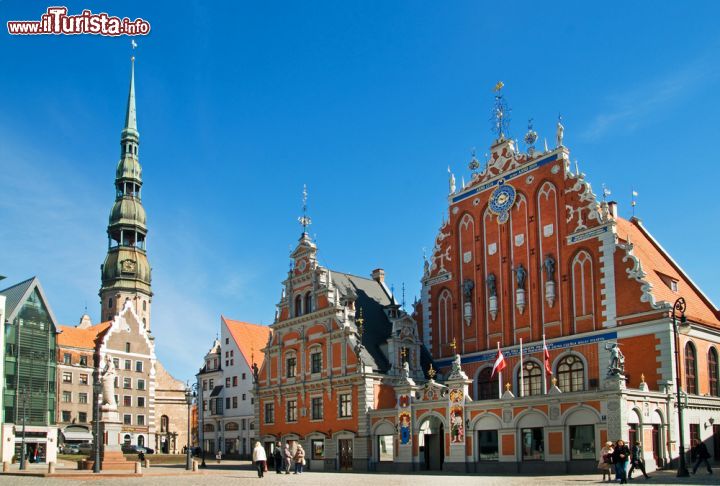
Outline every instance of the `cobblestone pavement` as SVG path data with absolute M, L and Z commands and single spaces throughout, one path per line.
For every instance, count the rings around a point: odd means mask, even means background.
M 0 475 L 0 485 L 19 485 L 38 486 L 42 485 L 61 486 L 74 484 L 108 486 L 133 486 L 137 485 L 178 486 L 193 485 L 210 486 L 266 484 L 281 485 L 336 486 L 436 486 L 441 485 L 463 486 L 492 485 L 515 486 L 536 485 L 547 486 L 555 484 L 610 484 L 601 482 L 598 475 L 536 476 L 488 476 L 453 474 L 378 474 L 305 472 L 299 475 L 278 475 L 271 471 L 262 479 L 257 478 L 257 473 L 246 463 L 228 461 L 220 465 L 212 464 L 208 469 L 193 473 L 185 472 L 182 466 L 156 466 L 144 471 L 143 477 L 109 477 L 103 474 L 98 476 L 78 477 L 77 472 L 69 468 L 59 468 L 57 472 L 65 477 L 53 478 L 8 476 Z M 720 470 L 711 476 L 704 472 L 688 478 L 676 478 L 674 471 L 662 471 L 651 474 L 650 480 L 635 479 L 628 484 L 674 484 L 715 485 L 720 484 Z M 41 473 L 44 468 L 32 468 L 30 472 Z

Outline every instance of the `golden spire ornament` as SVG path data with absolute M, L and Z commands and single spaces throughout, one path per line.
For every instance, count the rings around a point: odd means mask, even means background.
M 429 376 L 431 380 L 433 380 L 437 373 L 433 367 L 432 363 L 430 363 L 430 366 L 428 372 L 428 376 Z
M 457 345 L 456 340 L 454 337 L 452 341 L 450 344 L 450 346 L 454 354 L 456 351 Z

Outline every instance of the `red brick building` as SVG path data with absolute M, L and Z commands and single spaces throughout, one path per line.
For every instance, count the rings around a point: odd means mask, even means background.
M 616 204 L 597 198 L 584 174 L 572 169 L 568 150 L 562 144 L 561 126 L 557 149 L 522 154 L 513 141 L 500 137 L 493 146 L 484 171 L 474 171 L 470 183 L 456 190 L 453 176 L 448 202 L 449 215 L 438 234 L 432 256 L 425 266 L 422 298 L 415 315 L 423 338 L 439 369 L 447 376 L 457 348 L 463 370 L 469 377 L 463 419 L 465 441 L 449 444 L 450 409 L 434 414 L 433 434 L 443 434 L 444 450 L 440 464 L 426 464 L 422 456 L 422 421 L 439 402 L 413 404 L 415 440 L 421 443 L 409 456 L 413 467 L 467 470 L 558 471 L 594 470 L 601 444 L 608 439 L 642 440 L 648 468 L 664 465 L 678 455 L 674 354 L 675 347 L 671 313 L 675 300 L 684 297 L 690 334 L 680 336 L 682 386 L 688 395 L 685 411 L 685 447 L 688 451 L 691 437 L 703 440 L 720 461 L 720 428 L 712 423 L 720 414 L 717 355 L 720 350 L 720 316 L 716 308 L 635 217 L 629 221 L 618 216 Z M 502 391 L 491 369 L 500 346 L 508 364 L 501 374 Z M 624 365 L 613 374 L 608 368 L 616 342 L 624 355 Z M 551 375 L 544 370 L 543 335 L 547 342 Z M 395 424 L 394 411 L 381 418 Z M 524 347 L 522 368 L 519 360 L 521 339 Z
M 371 462 L 372 448 L 368 411 L 396 406 L 393 384 L 403 375 L 403 363 L 407 362 L 407 375 L 422 379 L 422 370 L 429 362 L 429 355 L 423 353 L 415 322 L 400 307 L 385 284 L 383 270 L 374 270 L 371 279 L 330 270 L 318 264 L 316 246 L 304 231 L 292 255 L 293 265 L 285 282 L 271 336 L 264 350 L 265 359 L 258 373 L 255 402 L 261 439 L 270 452 L 277 440 L 303 444 L 310 469 L 318 470 L 366 470 Z

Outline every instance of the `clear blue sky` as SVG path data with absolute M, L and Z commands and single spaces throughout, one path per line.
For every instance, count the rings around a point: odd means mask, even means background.
M 447 205 L 447 166 L 465 177 L 472 146 L 482 155 L 492 141 L 489 119 L 494 84 L 501 79 L 512 111 L 511 136 L 521 137 L 531 116 L 541 139 L 552 141 L 557 113 L 563 112 L 566 143 L 597 191 L 605 182 L 627 217 L 632 186 L 640 193 L 637 211 L 643 222 L 714 301 L 720 301 L 717 192 L 720 173 L 717 151 L 720 67 L 719 3 L 697 2 L 690 9 L 681 2 L 461 2 L 365 0 L 360 1 L 266 2 L 65 2 L 73 14 L 85 8 L 151 21 L 151 35 L 136 40 L 137 110 L 149 227 L 148 246 L 155 292 L 152 323 L 159 357 L 178 379 L 193 376 L 219 327 L 219 316 L 270 324 L 288 266 L 288 252 L 298 239 L 302 184 L 308 183 L 311 232 L 318 237 L 321 264 L 363 276 L 381 266 L 397 290 L 405 281 L 409 302 L 419 293 L 423 246 L 430 250 Z M 106 223 L 114 197 L 113 180 L 128 88 L 130 45 L 129 37 L 64 36 L 10 37 L 5 30 L 6 20 L 37 19 L 51 3 L 0 0 L 0 54 L 0 273 L 8 277 L 1 287 L 38 274 L 60 323 L 76 324 L 86 304 L 95 322 L 99 315 L 100 266 L 106 253 Z

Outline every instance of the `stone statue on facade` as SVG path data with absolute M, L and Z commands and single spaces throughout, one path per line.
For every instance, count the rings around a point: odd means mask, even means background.
M 514 270 L 516 274 L 516 283 L 518 289 L 525 289 L 525 283 L 527 275 L 527 272 L 521 262 L 518 267 Z
M 490 297 L 496 297 L 497 295 L 496 283 L 496 279 L 495 275 L 491 273 L 492 274 L 489 274 L 486 280 L 488 291 Z
M 474 281 L 469 279 L 465 279 L 463 283 L 463 292 L 466 299 L 467 300 L 471 298 L 472 296 L 472 292 L 474 288 Z
M 543 265 L 546 273 L 547 281 L 554 281 L 555 265 L 555 259 L 549 253 L 544 260 Z
M 451 194 L 454 194 L 456 190 L 456 182 L 454 174 L 451 171 L 449 166 L 448 168 L 448 173 L 450 174 L 449 183 L 449 189 Z
M 610 351 L 610 358 L 608 368 L 608 376 L 619 375 L 624 375 L 624 365 L 625 357 L 621 351 L 618 343 L 611 343 L 605 345 L 605 349 Z
M 561 122 L 561 117 L 558 118 L 556 135 L 557 141 L 557 146 L 559 147 L 563 146 L 564 128 L 564 127 Z
M 410 374 L 410 370 L 408 361 L 404 361 L 402 367 L 402 377 L 406 379 L 409 378 Z
M 117 376 L 116 369 L 110 356 L 106 354 L 104 368 L 102 369 L 101 374 L 102 389 L 103 397 L 101 407 L 102 411 L 117 411 L 117 404 L 115 401 L 115 380 Z
M 253 379 L 253 383 L 257 384 L 258 383 L 259 375 L 259 368 L 257 364 L 258 363 L 253 363 L 251 368 L 252 368 Z

